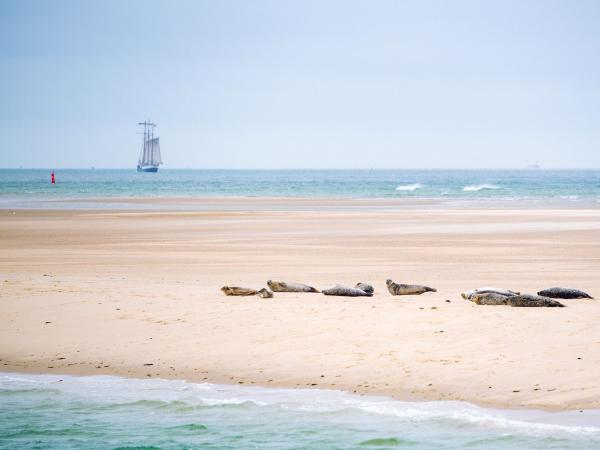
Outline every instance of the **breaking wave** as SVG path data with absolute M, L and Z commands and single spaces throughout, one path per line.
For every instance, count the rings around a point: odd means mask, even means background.
M 396 191 L 409 191 L 411 192 L 421 188 L 423 186 L 419 183 L 413 183 L 415 184 L 400 185 L 395 188 Z
M 479 185 L 468 185 L 463 187 L 463 191 L 470 192 L 477 192 L 483 190 L 487 190 L 500 189 L 500 187 L 495 185 L 487 184 L 483 184 Z

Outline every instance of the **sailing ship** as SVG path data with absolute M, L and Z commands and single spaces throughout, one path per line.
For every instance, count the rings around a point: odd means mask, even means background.
M 157 125 L 147 120 L 137 124 L 144 127 L 143 138 L 143 142 L 137 167 L 137 172 L 157 172 L 160 164 L 163 164 L 160 151 L 159 137 L 154 137 L 154 129 Z

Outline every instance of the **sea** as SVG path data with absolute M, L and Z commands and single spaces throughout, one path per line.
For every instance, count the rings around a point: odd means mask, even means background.
M 115 207 L 115 200 L 147 197 L 164 198 L 246 197 L 380 199 L 414 199 L 433 200 L 447 205 L 484 202 L 495 202 L 505 204 L 557 205 L 592 208 L 600 208 L 600 170 L 184 170 L 162 169 L 157 173 L 139 173 L 130 169 L 113 170 L 103 169 L 67 169 L 55 170 L 56 184 L 50 184 L 51 169 L 0 169 L 0 208 L 44 208 L 103 207 L 99 199 L 111 199 L 110 206 Z
M 460 402 L 404 402 L 382 397 L 359 396 L 340 391 L 311 389 L 281 389 L 185 382 L 180 380 L 132 379 L 108 376 L 31 375 L 0 373 L 0 449 L 321 449 L 547 449 L 600 449 L 600 411 L 547 412 L 531 410 L 492 410 Z

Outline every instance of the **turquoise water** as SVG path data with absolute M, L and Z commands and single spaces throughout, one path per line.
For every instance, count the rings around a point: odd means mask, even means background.
M 436 402 L 416 403 L 396 401 L 380 397 L 361 397 L 338 391 L 275 389 L 191 383 L 175 380 L 140 380 L 106 376 L 80 377 L 49 375 L 25 375 L 5 373 L 0 375 L 0 449 L 322 449 L 381 449 L 385 448 L 442 449 L 600 449 L 600 411 L 549 413 L 538 411 L 503 411 L 484 409 L 462 402 Z
M 355 198 L 419 198 L 462 201 L 495 200 L 563 201 L 600 207 L 600 170 L 556 171 L 532 170 L 467 170 L 275 170 L 271 171 L 249 170 L 161 170 L 156 174 L 138 173 L 132 170 L 56 170 L 57 185 L 50 185 L 50 170 L 0 169 L 0 206 L 35 206 L 41 202 L 70 199 L 85 199 L 103 197 L 193 197 L 202 196 L 269 197 L 332 197 Z

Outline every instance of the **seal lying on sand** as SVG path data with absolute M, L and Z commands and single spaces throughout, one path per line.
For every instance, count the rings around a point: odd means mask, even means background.
M 508 300 L 509 296 L 507 296 L 492 292 L 485 293 L 474 293 L 468 297 L 462 297 L 469 300 L 476 304 L 481 305 L 506 305 Z
M 437 290 L 426 286 L 416 285 L 398 284 L 394 282 L 389 278 L 386 282 L 389 292 L 393 295 L 419 295 L 426 292 L 437 292 Z
M 337 285 L 331 288 L 323 290 L 322 292 L 324 295 L 339 296 L 346 296 L 351 297 L 366 296 L 370 297 L 374 294 L 369 293 L 357 288 L 345 287 L 346 286 Z
M 220 289 L 225 295 L 230 296 L 250 296 L 258 294 L 258 291 L 252 289 L 233 286 L 234 287 L 224 286 Z
M 534 295 L 523 294 L 506 298 L 506 304 L 515 307 L 565 307 L 562 303 L 548 298 Z
M 569 299 L 573 299 L 586 298 L 593 299 L 590 295 L 580 290 L 572 288 L 554 287 L 552 288 L 546 289 L 538 292 L 537 295 L 550 298 Z
M 505 289 L 493 287 L 481 287 L 466 292 L 461 294 L 464 299 L 469 299 L 475 294 L 481 294 L 492 293 L 501 295 L 506 296 L 510 296 L 519 295 L 520 292 L 513 291 Z
M 373 294 L 374 293 L 374 289 L 371 285 L 364 283 L 360 282 L 355 285 L 356 290 L 357 289 L 359 289 L 369 294 Z
M 467 299 L 479 305 L 507 305 L 517 307 L 564 307 L 564 305 L 552 299 L 528 294 L 507 296 L 491 292 L 486 293 L 474 293 Z
M 316 288 L 304 284 L 291 282 L 291 283 L 268 280 L 267 284 L 273 292 L 302 292 L 317 293 L 319 292 Z
M 257 293 L 258 296 L 262 298 L 273 298 L 273 292 L 265 288 L 261 288 Z

